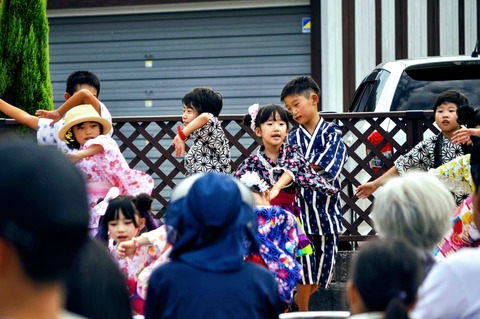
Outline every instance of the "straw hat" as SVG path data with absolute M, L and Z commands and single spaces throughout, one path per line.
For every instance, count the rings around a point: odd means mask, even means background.
M 63 127 L 59 131 L 59 136 L 60 140 L 65 141 L 66 139 L 65 135 L 72 127 L 78 124 L 85 122 L 95 122 L 100 123 L 103 127 L 103 132 L 100 134 L 106 135 L 112 128 L 112 124 L 106 119 L 101 117 L 97 112 L 92 105 L 88 104 L 82 104 L 74 107 L 65 114 Z

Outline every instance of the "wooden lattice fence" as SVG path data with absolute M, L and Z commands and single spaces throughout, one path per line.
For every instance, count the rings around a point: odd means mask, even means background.
M 343 223 L 345 231 L 341 237 L 341 241 L 362 241 L 376 235 L 370 214 L 374 196 L 360 201 L 354 194 L 356 187 L 371 179 L 379 176 L 393 165 L 394 160 L 400 156 L 424 138 L 425 134 L 435 134 L 439 131 L 434 125 L 431 111 L 414 112 L 366 113 L 327 113 L 321 115 L 327 120 L 336 122 L 342 128 L 349 155 L 349 159 L 342 173 L 341 191 Z M 154 207 L 159 218 L 163 215 L 168 204 L 171 191 L 185 176 L 183 157 L 177 158 L 171 144 L 176 132 L 176 127 L 180 124 L 180 116 L 161 116 L 157 117 L 114 117 L 114 137 L 131 167 L 144 171 L 153 176 L 155 181 L 153 196 L 156 200 Z M 258 147 L 258 139 L 249 127 L 245 127 L 242 123 L 243 115 L 225 115 L 220 118 L 231 147 L 232 165 L 233 170 L 250 154 Z M 13 132 L 18 125 L 15 121 L 0 119 L 0 136 Z M 384 137 L 384 141 L 375 147 L 369 142 L 368 137 L 375 129 Z M 367 163 L 376 155 L 386 164 L 383 168 L 375 172 Z M 387 159 L 379 150 L 388 141 L 394 148 L 393 156 Z M 365 152 L 366 147 L 370 149 L 370 153 Z

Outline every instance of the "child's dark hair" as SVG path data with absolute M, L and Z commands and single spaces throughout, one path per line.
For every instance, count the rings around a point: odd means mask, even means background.
M 222 109 L 223 105 L 223 96 L 219 93 L 210 88 L 202 87 L 197 87 L 186 93 L 182 100 L 182 104 L 188 107 L 194 108 L 199 114 L 206 113 L 212 113 L 216 117 L 218 117 Z
M 398 318 L 408 318 L 408 313 L 409 307 L 415 302 L 419 286 L 423 277 L 423 272 L 418 255 L 414 248 L 403 240 L 395 239 L 377 240 L 367 243 L 360 248 L 353 260 L 350 270 L 350 279 L 360 295 L 365 307 L 368 312 L 385 312 L 385 319 Z
M 471 136 L 471 137 L 473 144 L 471 152 L 470 165 L 470 171 L 473 183 L 474 183 L 475 189 L 475 193 L 479 194 L 478 193 L 480 189 L 480 138 L 476 136 Z
M 480 125 L 480 110 L 479 108 L 475 109 L 472 107 L 468 105 L 465 105 L 457 107 L 457 117 L 458 115 L 457 122 L 458 124 L 466 126 L 468 128 L 474 128 L 478 125 Z
M 135 218 L 135 214 L 141 218 L 145 218 L 145 227 L 139 233 L 147 232 L 157 228 L 158 227 L 154 220 L 151 210 L 151 205 L 153 201 L 152 197 L 145 193 L 141 193 L 135 197 L 127 195 L 122 195 L 110 200 L 106 210 L 105 215 L 100 218 L 98 231 L 96 237 L 108 242 L 108 223 L 111 221 L 120 219 L 120 211 L 126 219 L 131 219 L 136 227 L 139 227 Z
M 73 95 L 77 91 L 79 86 L 84 85 L 88 85 L 94 87 L 97 91 L 97 99 L 100 93 L 100 81 L 98 77 L 93 73 L 89 71 L 83 70 L 72 72 L 67 79 L 66 84 L 66 92 L 71 95 Z
M 73 127 L 80 127 L 84 122 L 72 126 L 66 133 L 65 136 L 65 143 L 69 149 L 74 150 L 79 150 L 81 146 L 80 144 L 75 137 L 73 133 Z M 100 127 L 100 132 L 103 132 L 104 130 L 103 126 L 101 123 L 97 122 Z
M 469 106 L 469 101 L 467 97 L 463 94 L 457 91 L 453 90 L 446 90 L 446 91 L 439 93 L 436 98 L 434 104 L 433 111 L 435 112 L 438 107 L 443 104 L 448 102 L 456 104 L 457 108 L 457 109 L 465 106 Z
M 283 122 L 284 120 L 287 125 L 287 130 L 289 127 L 289 122 L 291 119 L 288 112 L 281 106 L 276 104 L 265 104 L 267 105 L 260 106 L 257 114 L 254 121 L 255 127 L 260 127 L 261 124 L 269 120 L 273 115 L 273 119 L 276 120 L 277 112 Z M 250 114 L 246 114 L 243 120 L 243 124 L 250 127 L 252 123 L 252 117 Z
M 307 98 L 310 96 L 310 93 L 315 93 L 320 96 L 321 92 L 319 85 L 310 77 L 306 76 L 298 76 L 289 81 L 284 87 L 282 91 L 279 99 L 283 102 L 286 97 L 292 95 L 302 95 Z

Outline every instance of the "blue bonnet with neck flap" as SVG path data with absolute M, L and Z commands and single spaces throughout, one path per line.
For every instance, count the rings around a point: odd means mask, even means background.
M 171 239 L 173 246 L 170 256 L 172 260 L 181 261 L 193 267 L 209 271 L 228 271 L 239 269 L 244 261 L 244 256 L 250 253 L 258 251 L 259 245 L 257 239 L 257 218 L 254 212 L 254 200 L 251 191 L 238 181 L 228 175 L 219 173 L 202 173 L 189 177 L 177 186 L 172 193 L 171 201 L 166 213 L 166 225 L 173 230 L 175 238 Z

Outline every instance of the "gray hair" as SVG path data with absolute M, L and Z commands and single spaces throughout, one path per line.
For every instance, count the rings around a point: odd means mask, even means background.
M 375 226 L 380 237 L 390 238 L 395 237 L 407 240 L 416 247 L 430 253 L 436 245 L 451 227 L 451 219 L 456 206 L 452 195 L 437 178 L 424 172 L 416 171 L 406 173 L 399 177 L 391 178 L 378 192 L 373 207 Z

